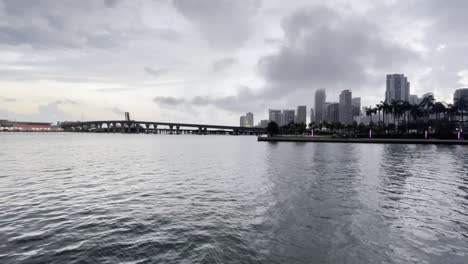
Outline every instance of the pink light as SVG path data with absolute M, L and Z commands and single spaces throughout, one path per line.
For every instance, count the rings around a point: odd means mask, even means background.
M 372 138 L 372 130 L 370 128 L 369 133 L 369 138 Z
M 428 139 L 428 131 L 426 129 L 425 134 L 425 139 Z
M 457 134 L 458 134 L 458 140 L 462 139 L 461 138 L 461 134 L 459 130 Z

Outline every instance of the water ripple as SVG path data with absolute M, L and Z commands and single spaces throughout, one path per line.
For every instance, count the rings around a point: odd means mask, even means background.
M 459 146 L 432 146 L 400 145 L 259 143 L 252 137 L 185 136 L 101 134 L 48 134 L 9 133 L 0 135 L 0 144 L 9 154 L 0 153 L 0 263 L 468 263 L 468 148 Z

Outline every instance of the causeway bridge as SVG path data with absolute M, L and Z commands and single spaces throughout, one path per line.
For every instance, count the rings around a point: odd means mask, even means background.
M 127 133 L 176 134 L 200 134 L 198 135 L 212 134 L 259 135 L 265 133 L 266 128 L 228 126 L 220 125 L 198 124 L 183 123 L 163 122 L 153 122 L 129 120 L 106 120 L 104 121 L 67 122 L 62 122 L 60 126 L 64 131 L 75 132 L 85 132 L 108 133 Z

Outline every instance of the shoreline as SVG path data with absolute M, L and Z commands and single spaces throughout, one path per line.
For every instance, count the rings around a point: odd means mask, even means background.
M 349 143 L 382 144 L 414 144 L 437 145 L 468 145 L 468 140 L 454 140 L 432 139 L 403 139 L 393 138 L 389 139 L 377 138 L 342 138 L 320 137 L 319 136 L 313 137 L 307 137 L 276 136 L 272 137 L 257 137 L 257 142 L 300 142 L 323 143 Z

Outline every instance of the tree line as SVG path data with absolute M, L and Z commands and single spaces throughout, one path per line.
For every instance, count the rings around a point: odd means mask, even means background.
M 381 135 L 387 135 L 391 136 L 397 134 L 401 135 L 420 134 L 427 131 L 433 135 L 443 138 L 449 138 L 454 136 L 457 129 L 463 129 L 465 122 L 465 117 L 468 112 L 468 102 L 464 97 L 457 100 L 452 104 L 436 101 L 433 95 L 427 95 L 422 99 L 420 103 L 412 104 L 407 101 L 397 100 L 389 102 L 381 102 L 373 107 L 369 107 L 365 108 L 365 115 L 370 118 L 370 124 L 366 124 L 354 122 L 351 124 L 343 124 L 339 122 L 330 122 L 324 121 L 317 123 L 310 123 L 308 130 L 305 124 L 297 124 L 293 123 L 281 127 L 273 121 L 268 124 L 267 130 L 270 135 L 277 134 L 299 134 L 310 133 L 314 130 L 320 133 L 330 133 L 356 135 L 365 135 L 371 129 L 376 136 Z

